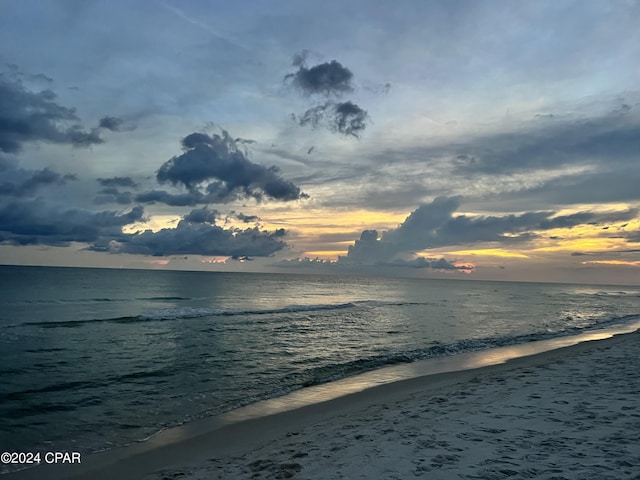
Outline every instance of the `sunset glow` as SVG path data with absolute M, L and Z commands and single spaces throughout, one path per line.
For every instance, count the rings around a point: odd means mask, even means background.
M 0 19 L 0 44 L 6 45 L 0 72 L 0 96 L 4 106 L 0 126 L 0 263 L 182 269 L 289 272 L 296 268 L 330 272 L 480 279 L 639 283 L 635 270 L 640 249 L 640 95 L 636 74 L 639 6 L 631 2 L 587 2 L 569 12 L 563 2 L 470 3 L 466 9 L 448 1 L 411 2 L 391 7 L 383 2 L 326 2 L 317 8 L 307 2 L 262 3 L 250 1 L 241 8 L 198 2 L 174 2 L 150 11 L 129 4 L 97 1 L 78 9 L 66 4 L 7 3 Z

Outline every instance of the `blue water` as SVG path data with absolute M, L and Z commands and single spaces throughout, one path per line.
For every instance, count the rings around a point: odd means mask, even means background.
M 89 453 L 146 439 L 158 431 L 307 386 L 327 382 L 391 364 L 555 337 L 639 320 L 640 287 L 602 286 L 356 277 L 24 267 L 1 266 L 0 277 L 0 450 L 26 451 L 60 449 Z

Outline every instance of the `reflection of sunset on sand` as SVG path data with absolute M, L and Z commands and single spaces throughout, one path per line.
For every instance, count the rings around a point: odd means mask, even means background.
M 640 461 L 640 454 L 634 447 L 640 428 L 634 420 L 637 415 L 637 378 L 640 343 L 636 333 L 609 340 L 579 345 L 568 350 L 520 360 L 507 367 L 490 368 L 451 376 L 431 385 L 377 395 L 325 412 L 323 419 L 313 415 L 310 425 L 299 419 L 291 419 L 291 426 L 281 426 L 269 441 L 253 442 L 249 450 L 240 443 L 228 453 L 220 455 L 213 449 L 207 462 L 182 469 L 168 469 L 145 478 L 159 479 L 179 474 L 188 479 L 260 478 L 340 479 L 371 478 L 495 478 L 506 475 L 513 479 L 542 478 L 560 474 L 567 479 L 600 478 L 633 479 L 637 473 L 634 468 Z

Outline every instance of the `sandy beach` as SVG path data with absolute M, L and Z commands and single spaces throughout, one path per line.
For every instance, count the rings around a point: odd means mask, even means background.
M 435 385 L 390 401 L 353 409 L 277 436 L 254 448 L 224 456 L 211 452 L 211 458 L 198 465 L 155 473 L 146 479 L 273 479 L 288 478 L 311 479 L 405 479 L 419 477 L 434 479 L 636 479 L 640 478 L 640 333 L 633 333 L 607 340 L 586 343 L 531 358 L 519 359 L 509 367 L 487 368 L 471 372 L 471 378 L 462 375 L 454 384 Z
M 167 434 L 176 436 L 156 449 L 144 444 L 84 460 L 82 466 L 48 466 L 20 472 L 14 478 L 142 479 L 148 480 L 263 479 L 405 479 L 419 477 L 433 479 L 640 479 L 640 448 L 640 332 L 635 332 L 549 351 L 482 368 L 433 375 L 392 383 L 299 409 L 219 426 L 207 431 L 185 433 L 183 428 Z

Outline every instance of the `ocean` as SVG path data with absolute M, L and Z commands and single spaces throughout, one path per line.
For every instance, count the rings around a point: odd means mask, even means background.
M 0 266 L 0 451 L 64 450 L 90 453 L 145 440 L 165 429 L 225 412 L 262 399 L 273 398 L 304 387 L 322 384 L 390 365 L 626 325 L 640 320 L 640 287 L 302 275 Z

